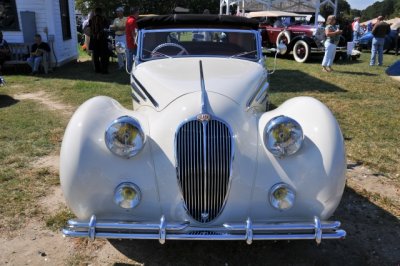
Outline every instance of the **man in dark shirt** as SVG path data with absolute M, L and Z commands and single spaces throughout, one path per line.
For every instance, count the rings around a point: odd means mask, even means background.
M 372 31 L 373 38 L 372 41 L 371 55 L 370 66 L 374 66 L 375 64 L 376 53 L 378 53 L 378 65 L 382 67 L 383 61 L 383 51 L 385 39 L 385 36 L 390 33 L 390 25 L 383 21 L 383 17 L 381 16 L 380 16 L 377 18 L 377 22 L 373 28 Z
M 108 72 L 108 68 L 110 51 L 108 50 L 108 46 L 107 35 L 105 29 L 109 27 L 107 19 L 102 15 L 102 8 L 96 8 L 93 17 L 89 21 L 89 25 L 91 32 L 89 47 L 89 49 L 93 51 L 92 58 L 94 65 L 96 73 L 100 73 L 107 74 Z
M 10 49 L 8 44 L 6 40 L 3 39 L 3 34 L 0 30 L 0 72 L 5 61 L 10 59 Z
M 36 34 L 34 38 L 36 42 L 32 45 L 31 50 L 30 56 L 27 60 L 28 64 L 31 66 L 32 70 L 32 74 L 34 74 L 38 73 L 39 67 L 43 59 L 44 54 L 50 52 L 50 48 L 48 44 L 44 42 L 42 42 L 42 37 L 38 34 Z

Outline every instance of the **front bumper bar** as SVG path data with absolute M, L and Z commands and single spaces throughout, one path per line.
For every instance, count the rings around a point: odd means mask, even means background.
M 167 223 L 164 216 L 162 216 L 159 224 L 149 223 L 121 222 L 97 221 L 94 214 L 89 221 L 85 221 L 69 220 L 67 225 L 62 231 L 64 236 L 69 237 L 87 237 L 93 240 L 96 238 L 119 239 L 157 239 L 162 245 L 168 240 L 243 240 L 250 244 L 255 240 L 314 240 L 319 244 L 322 239 L 344 239 L 346 235 L 346 231 L 339 229 L 341 223 L 337 221 L 331 222 L 321 222 L 319 218 L 314 216 L 314 222 L 282 223 L 271 223 L 253 224 L 249 217 L 245 223 L 241 223 L 223 224 L 222 226 L 202 227 L 192 226 L 189 222 L 177 223 Z

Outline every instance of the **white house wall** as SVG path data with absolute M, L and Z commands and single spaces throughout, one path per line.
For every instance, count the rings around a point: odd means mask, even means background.
M 71 39 L 63 41 L 59 2 L 58 0 L 16 0 L 16 4 L 20 28 L 20 31 L 4 31 L 4 38 L 10 43 L 24 43 L 21 20 L 21 11 L 28 11 L 35 12 L 36 24 L 36 32 L 41 35 L 44 41 L 48 42 L 48 35 L 54 35 L 54 42 L 52 46 L 52 60 L 53 64 L 57 62 L 58 67 L 59 66 L 69 61 L 77 59 L 78 55 L 77 46 L 77 37 L 75 15 L 75 11 L 74 0 L 69 0 L 69 9 L 71 29 Z M 49 30 L 47 35 L 45 29 Z

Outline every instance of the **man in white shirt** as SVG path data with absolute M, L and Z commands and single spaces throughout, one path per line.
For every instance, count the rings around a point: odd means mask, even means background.
M 356 44 L 358 44 L 359 40 L 361 36 L 359 35 L 361 35 L 360 22 L 359 24 L 360 19 L 361 18 L 358 17 L 354 18 L 354 21 L 352 25 L 353 27 L 353 42 Z
M 110 28 L 115 31 L 115 44 L 119 43 L 123 43 L 124 46 L 126 46 L 126 42 L 125 27 L 127 18 L 125 17 L 124 16 L 123 11 L 124 13 L 124 8 L 119 6 L 116 10 L 117 16 L 114 20 Z M 125 64 L 124 61 L 124 54 L 120 53 L 118 53 L 117 52 L 119 69 L 124 69 Z

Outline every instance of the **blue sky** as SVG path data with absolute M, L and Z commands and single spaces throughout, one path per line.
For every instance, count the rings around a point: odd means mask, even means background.
M 376 2 L 381 1 L 383 0 L 347 0 L 347 1 L 350 5 L 352 9 L 356 9 L 363 10 L 367 7 L 371 5 Z

